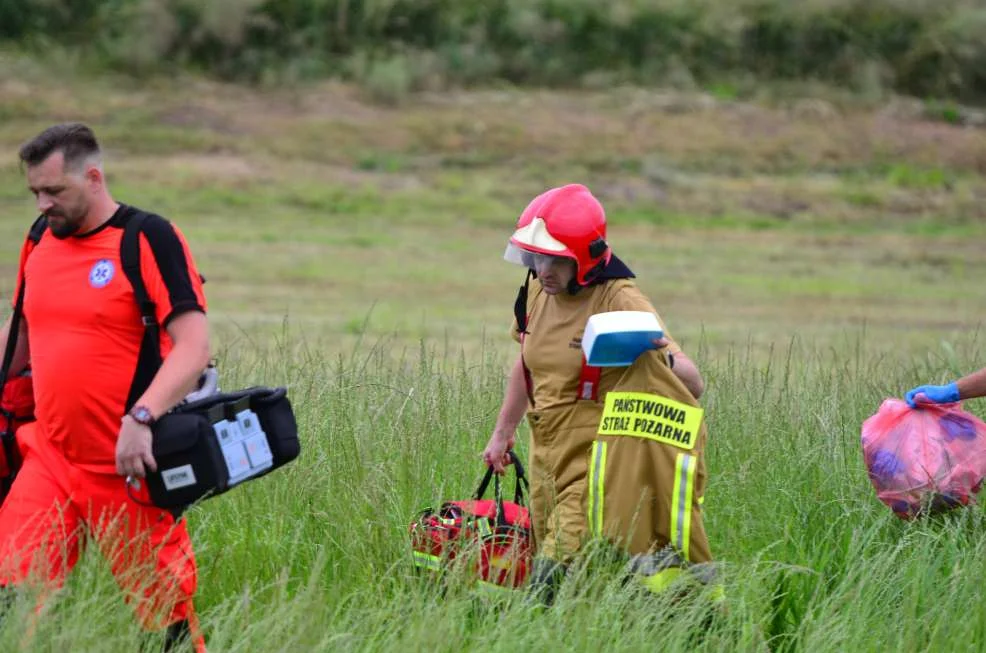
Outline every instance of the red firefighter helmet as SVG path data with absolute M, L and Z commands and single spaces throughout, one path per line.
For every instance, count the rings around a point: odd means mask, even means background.
M 510 239 L 504 258 L 508 261 L 531 267 L 530 256 L 524 256 L 524 252 L 565 257 L 575 260 L 577 266 L 576 280 L 579 285 L 587 285 L 611 259 L 611 249 L 606 242 L 606 221 L 604 209 L 588 188 L 580 184 L 572 184 L 551 189 L 534 198 L 519 217 L 516 230 Z

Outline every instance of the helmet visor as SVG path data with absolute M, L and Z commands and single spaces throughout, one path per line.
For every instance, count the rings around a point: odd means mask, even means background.
M 528 268 L 536 272 L 539 268 L 544 269 L 562 261 L 569 261 L 574 260 L 567 256 L 563 256 L 531 252 L 521 248 L 512 243 L 508 243 L 504 256 L 506 261 Z

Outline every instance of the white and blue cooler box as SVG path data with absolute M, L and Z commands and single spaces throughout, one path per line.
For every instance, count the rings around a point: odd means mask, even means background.
M 663 328 L 655 314 L 643 311 L 615 311 L 592 315 L 587 322 L 582 341 L 582 348 L 588 365 L 601 367 L 618 366 L 629 366 L 644 352 L 655 347 L 653 340 L 663 337 Z

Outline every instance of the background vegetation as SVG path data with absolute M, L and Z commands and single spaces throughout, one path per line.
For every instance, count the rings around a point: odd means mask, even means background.
M 317 351 L 293 351 L 293 339 L 269 350 L 238 347 L 222 359 L 229 385 L 288 378 L 301 423 L 304 449 L 301 459 L 281 471 L 193 509 L 188 515 L 200 568 L 199 606 L 212 651 L 390 651 L 410 649 L 455 653 L 466 650 L 667 651 L 977 651 L 986 639 L 979 603 L 986 572 L 986 516 L 978 506 L 935 520 L 902 522 L 876 501 L 860 457 L 859 424 L 889 395 L 918 378 L 946 377 L 954 373 L 948 358 L 874 357 L 864 339 L 837 353 L 821 343 L 792 343 L 762 362 L 746 350 L 702 362 L 710 387 L 705 403 L 711 426 L 708 455 L 711 478 L 705 503 L 707 526 L 726 586 L 725 611 L 710 617 L 702 601 L 675 603 L 641 594 L 612 568 L 595 561 L 574 569 L 553 610 L 534 610 L 519 594 L 491 594 L 455 578 L 445 593 L 413 571 L 407 544 L 407 524 L 419 508 L 470 492 L 479 478 L 478 452 L 494 419 L 501 390 L 502 366 L 485 355 L 452 357 L 426 346 L 395 361 L 391 342 L 366 343 L 338 359 Z M 134 651 L 144 639 L 99 555 L 88 555 L 39 618 L 32 593 L 22 594 L 0 628 L 0 646 L 9 651 Z M 954 364 L 983 360 L 982 342 L 969 337 L 956 349 Z
M 0 4 L 0 39 L 40 52 L 62 49 L 99 67 L 144 74 L 186 66 L 230 79 L 261 80 L 344 77 L 391 91 L 501 81 L 530 84 L 609 86 L 615 83 L 713 87 L 726 94 L 750 92 L 763 80 L 821 80 L 867 93 L 899 92 L 913 95 L 968 100 L 981 99 L 986 91 L 986 7 L 976 0 L 479 0 L 42 0 L 3 0 Z

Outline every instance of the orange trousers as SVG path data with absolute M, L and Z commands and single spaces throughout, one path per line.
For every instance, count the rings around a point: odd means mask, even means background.
M 176 521 L 171 512 L 149 505 L 145 487 L 128 492 L 124 479 L 117 475 L 95 473 L 74 466 L 49 444 L 32 423 L 19 428 L 17 435 L 24 457 L 22 466 L 0 510 L 0 586 L 15 586 L 30 582 L 59 588 L 78 559 L 80 548 L 86 541 L 94 541 L 110 563 L 114 576 L 146 629 L 159 630 L 186 620 L 196 651 L 205 650 L 192 602 L 197 582 L 196 564 L 184 520 Z

